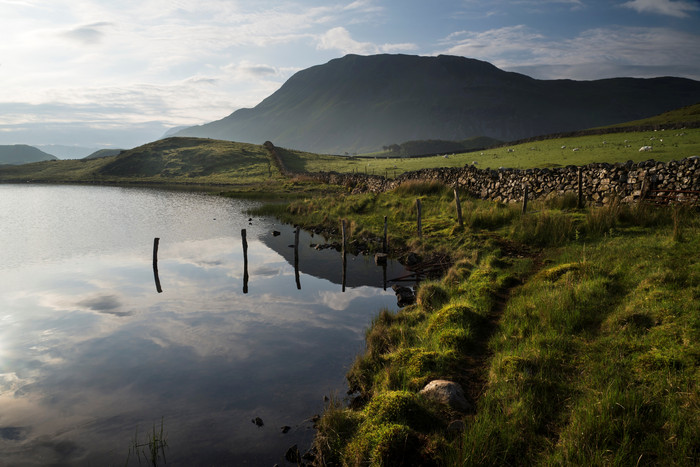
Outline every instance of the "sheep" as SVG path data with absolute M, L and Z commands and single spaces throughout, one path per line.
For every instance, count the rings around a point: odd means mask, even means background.
M 652 146 L 642 146 L 639 150 L 639 152 L 648 151 L 652 151 Z

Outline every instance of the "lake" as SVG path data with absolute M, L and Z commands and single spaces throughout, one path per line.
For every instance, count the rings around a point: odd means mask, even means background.
M 245 211 L 256 204 L 202 193 L 137 188 L 0 184 L 0 465 L 139 465 L 132 446 L 147 443 L 147 434 L 164 429 L 167 465 L 284 465 L 285 450 L 296 443 L 303 453 L 313 441 L 312 416 L 323 411 L 324 396 L 345 396 L 345 374 L 355 357 L 364 347 L 364 331 L 381 308 L 397 309 L 395 294 L 383 287 L 386 276 L 397 277 L 406 273 L 398 263 L 390 261 L 386 272 L 369 258 L 348 256 L 347 282 L 343 292 L 341 254 L 333 250 L 316 251 L 309 245 L 326 241 L 302 231 L 297 254 L 298 270 L 294 266 L 294 228 L 267 218 L 249 218 Z M 246 229 L 248 276 L 245 293 L 241 229 Z M 157 270 L 162 293 L 157 292 L 153 264 L 153 238 L 159 238 Z M 252 422 L 258 416 L 263 426 Z

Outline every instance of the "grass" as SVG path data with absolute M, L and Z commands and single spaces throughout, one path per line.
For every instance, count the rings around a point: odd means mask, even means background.
M 351 173 L 365 173 L 393 177 L 407 171 L 440 167 L 460 167 L 474 163 L 481 168 L 550 168 L 571 165 L 584 165 L 596 162 L 625 162 L 629 160 L 637 162 L 652 158 L 658 161 L 678 160 L 700 154 L 700 128 L 680 130 L 650 131 L 618 133 L 549 139 L 459 154 L 443 156 L 400 158 L 392 157 L 386 158 L 381 155 L 353 157 L 321 156 L 295 151 L 286 151 L 284 155 L 291 169 L 311 172 L 328 171 Z M 652 152 L 639 152 L 640 147 L 649 145 L 653 147 Z
M 412 458 L 416 465 L 694 465 L 700 461 L 700 263 L 700 220 L 697 210 L 614 204 L 608 207 L 574 210 L 569 199 L 533 203 L 533 212 L 521 215 L 518 208 L 466 199 L 469 215 L 464 229 L 455 228 L 454 209 L 450 191 L 433 184 L 415 184 L 390 193 L 292 202 L 282 213 L 299 222 L 332 226 L 339 217 L 347 217 L 355 227 L 353 235 L 378 236 L 382 215 L 389 215 L 393 241 L 426 255 L 436 251 L 452 253 L 454 265 L 443 278 L 420 284 L 417 303 L 395 312 L 381 311 L 366 332 L 366 351 L 357 358 L 346 376 L 355 401 L 349 406 L 334 400 L 322 418 L 315 447 L 324 465 L 405 465 Z M 432 379 L 449 379 L 462 384 L 476 408 L 469 414 L 425 401 L 417 392 Z M 414 198 L 421 198 L 424 208 L 424 240 L 414 242 Z M 463 422 L 463 433 L 446 428 L 454 419 Z
M 282 182 L 282 177 L 271 162 L 266 150 L 262 146 L 224 141 L 195 138 L 169 138 L 144 145 L 115 156 L 89 160 L 72 160 L 50 161 L 14 166 L 0 166 L 0 181 L 9 182 L 29 181 L 40 182 L 122 183 L 161 184 L 241 185 L 247 186 L 265 184 L 273 185 Z

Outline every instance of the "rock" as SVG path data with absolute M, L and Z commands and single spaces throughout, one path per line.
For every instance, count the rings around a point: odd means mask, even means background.
M 300 453 L 296 444 L 295 444 L 286 451 L 285 458 L 286 460 L 291 463 L 298 464 L 301 462 L 301 457 Z
M 280 235 L 281 233 L 278 231 L 274 230 L 272 233 L 275 237 Z
M 408 287 L 396 285 L 393 285 L 392 288 L 396 294 L 397 300 L 397 305 L 400 307 L 404 307 L 415 303 L 416 299 L 415 295 L 412 289 Z
M 375 263 L 377 265 L 383 265 L 387 264 L 387 260 L 388 256 L 386 253 L 376 253 L 374 257 Z
M 284 425 L 286 426 L 281 427 L 281 430 L 283 434 L 285 434 L 289 432 L 291 428 L 292 427 L 288 426 Z
M 405 265 L 408 266 L 412 266 L 416 265 L 420 263 L 420 258 L 417 254 L 413 252 L 409 252 L 406 257 L 405 260 Z
M 256 426 L 261 427 L 264 425 L 263 420 L 259 417 L 256 417 L 250 421 L 256 425 Z
M 462 420 L 452 420 L 454 421 L 450 422 L 447 428 L 449 432 L 463 433 L 466 428 L 466 423 Z
M 454 409 L 465 412 L 473 410 L 472 406 L 467 400 L 464 394 L 462 387 L 457 383 L 445 380 L 433 380 L 424 387 L 419 393 L 429 399 L 445 404 Z

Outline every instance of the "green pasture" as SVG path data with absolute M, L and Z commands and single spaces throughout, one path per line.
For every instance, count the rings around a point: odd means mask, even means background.
M 342 156 L 319 156 L 290 150 L 292 162 L 291 169 L 310 172 L 325 171 L 368 173 L 392 177 L 401 173 L 426 168 L 449 167 L 460 167 L 473 164 L 480 168 L 550 168 L 571 165 L 582 165 L 598 162 L 610 163 L 653 159 L 659 161 L 678 160 L 693 156 L 700 156 L 700 129 L 692 129 L 631 132 L 550 139 L 459 154 L 452 154 L 428 157 L 400 158 L 383 158 L 379 153 L 375 156 L 346 157 Z M 638 150 L 644 146 L 651 146 L 652 150 L 648 152 Z

